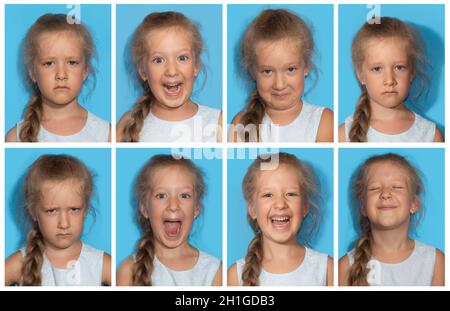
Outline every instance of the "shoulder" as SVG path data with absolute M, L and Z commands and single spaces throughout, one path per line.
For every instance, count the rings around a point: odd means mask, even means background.
M 220 265 L 220 260 L 216 257 L 200 250 L 199 251 L 199 258 L 203 263 L 208 264 L 212 264 L 218 266 Z
M 89 111 L 88 112 L 89 116 L 93 122 L 95 122 L 101 124 L 103 126 L 109 126 L 109 122 L 108 122 L 105 120 L 101 118 L 93 113 Z
M 234 125 L 240 124 L 243 116 L 245 112 L 246 111 L 240 111 L 239 113 L 234 116 L 231 123 Z
M 343 255 L 345 256 L 342 256 L 338 263 L 338 282 L 340 286 L 344 286 L 348 285 L 348 279 L 350 267 L 350 263 L 349 259 L 347 255 Z
M 124 260 L 120 266 L 117 271 L 117 278 L 116 282 L 118 286 L 127 286 L 132 285 L 133 269 L 134 264 L 134 260 L 131 256 Z
M 109 285 L 111 285 L 111 255 L 105 252 L 103 254 L 103 259 L 102 278 L 102 284 Z
M 5 285 L 7 286 L 11 285 L 15 283 L 20 283 L 23 258 L 22 254 L 19 250 L 6 259 L 5 264 Z
M 116 126 L 116 137 L 117 135 L 116 141 L 119 142 L 121 141 L 122 137 L 122 133 L 127 123 L 131 120 L 132 116 L 132 114 L 130 110 L 123 115 L 119 121 Z
M 334 259 L 329 256 L 327 256 L 327 286 L 333 286 L 334 284 Z
M 212 282 L 212 286 L 221 286 L 223 285 L 222 280 L 222 262 L 220 262 L 214 278 Z
M 345 124 L 346 123 L 341 123 L 343 124 L 339 125 L 338 132 L 338 141 L 341 142 L 346 142 Z
M 434 139 L 433 141 L 436 142 L 444 142 L 444 137 L 442 133 L 438 127 L 436 125 Z
M 237 269 L 237 263 L 234 263 L 228 270 L 227 272 L 228 286 L 238 286 L 239 284 Z
M 7 142 L 16 142 L 20 141 L 18 139 L 17 130 L 17 126 L 14 126 L 14 127 L 10 129 L 6 135 L 5 140 Z
M 316 141 L 319 142 L 333 142 L 333 134 L 334 120 L 334 116 L 333 112 L 329 109 L 327 108 L 323 108 L 323 112 L 322 112 L 318 130 Z
M 242 118 L 245 112 L 246 111 L 240 111 L 239 113 L 234 116 L 231 122 L 231 125 L 228 132 L 228 141 L 231 142 L 240 142 L 239 134 L 239 130 L 235 127 L 238 125 L 242 123 Z
M 435 259 L 433 275 L 432 280 L 432 284 L 430 285 L 437 286 L 444 286 L 445 284 L 445 256 L 443 252 L 437 249 L 436 250 Z

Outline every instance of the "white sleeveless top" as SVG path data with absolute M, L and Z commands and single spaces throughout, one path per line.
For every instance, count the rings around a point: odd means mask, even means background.
M 399 134 L 386 134 L 382 133 L 371 127 L 370 126 L 367 135 L 367 141 L 370 142 L 432 142 L 434 141 L 436 126 L 434 123 L 426 119 L 415 113 L 414 112 L 415 119 L 411 127 L 407 130 Z M 349 133 L 351 125 L 353 121 L 353 116 L 350 116 L 345 119 L 345 129 L 346 141 L 349 142 Z
M 261 142 L 315 142 L 324 107 L 313 105 L 303 101 L 303 105 L 298 117 L 288 124 L 281 126 L 273 123 L 268 114 L 265 114 L 262 121 L 261 135 Z
M 109 123 L 88 111 L 87 119 L 85 124 L 83 128 L 78 132 L 74 134 L 70 135 L 58 135 L 50 132 L 41 126 L 37 137 L 39 142 L 108 142 L 108 138 L 110 129 Z M 20 142 L 19 134 L 23 123 L 23 119 L 17 123 L 16 128 L 17 134 L 17 138 Z
M 197 104 L 198 110 L 194 116 L 185 120 L 177 121 L 169 121 L 158 118 L 150 112 L 144 121 L 142 131 L 141 129 L 139 140 L 141 142 L 217 142 L 217 134 L 220 110 L 206 106 Z
M 327 282 L 327 269 L 328 255 L 316 251 L 305 247 L 306 250 L 304 259 L 300 265 L 293 271 L 286 273 L 276 274 L 268 272 L 262 268 L 259 278 L 259 282 L 260 286 L 326 286 Z M 236 262 L 237 274 L 240 286 L 243 286 L 242 274 L 246 259 L 242 258 Z
M 412 254 L 406 259 L 403 262 L 394 264 L 384 263 L 373 258 L 369 262 L 367 266 L 370 270 L 367 278 L 370 286 L 430 286 L 432 280 L 434 269 L 436 252 L 435 248 L 415 240 L 415 244 Z M 355 250 L 354 249 L 347 254 L 349 260 L 350 266 L 354 264 L 354 254 Z
M 169 268 L 159 261 L 156 255 L 153 262 L 154 266 L 154 269 L 151 277 L 153 286 L 211 286 L 220 264 L 220 260 L 217 258 L 199 250 L 199 256 L 196 263 L 193 268 L 181 271 L 176 271 Z
M 80 255 L 77 261 L 69 263 L 71 266 L 66 269 L 55 268 L 44 253 L 44 259 L 41 271 L 42 275 L 42 286 L 98 286 L 102 285 L 103 259 L 104 251 L 98 250 L 83 243 Z M 20 249 L 23 259 L 27 253 L 25 247 Z

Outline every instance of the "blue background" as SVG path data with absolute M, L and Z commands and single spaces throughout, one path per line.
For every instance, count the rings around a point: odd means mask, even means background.
M 137 206 L 134 206 L 132 199 L 134 192 L 134 183 L 140 170 L 144 165 L 153 155 L 160 154 L 171 154 L 171 149 L 122 149 L 118 148 L 116 158 L 117 163 L 116 176 L 117 185 L 116 196 L 116 263 L 118 267 L 125 258 L 135 253 L 136 249 L 136 244 L 141 236 L 139 229 L 139 225 L 135 222 Z M 192 161 L 203 170 L 207 188 L 207 192 L 203 200 L 203 207 L 199 217 L 194 221 L 189 240 L 192 245 L 206 252 L 219 258 L 222 258 L 222 163 L 221 159 L 214 159 L 212 160 L 192 158 Z M 219 153 L 221 156 L 221 149 L 216 149 Z
M 328 107 L 333 110 L 333 5 L 240 5 L 228 5 L 228 19 L 227 24 L 228 28 L 227 33 L 228 39 L 228 59 L 227 64 L 228 76 L 227 81 L 228 89 L 227 93 L 228 103 L 227 107 L 228 111 L 227 119 L 229 123 L 237 113 L 245 108 L 248 96 L 250 95 L 251 89 L 248 82 L 242 77 L 239 71 L 239 64 L 240 60 L 239 51 L 239 42 L 247 28 L 254 18 L 264 9 L 276 9 L 280 8 L 287 9 L 294 12 L 307 22 L 308 26 L 312 26 L 313 37 L 315 42 L 315 55 L 313 55 L 313 62 L 318 69 L 318 78 L 316 86 L 311 89 L 314 79 L 310 76 L 305 81 L 305 89 L 308 93 L 302 97 L 306 101 L 316 105 Z
M 129 48 L 133 33 L 137 27 L 147 15 L 152 12 L 173 11 L 180 12 L 199 25 L 199 30 L 204 42 L 204 51 L 201 55 L 202 62 L 206 71 L 206 77 L 203 69 L 195 81 L 191 98 L 194 102 L 219 109 L 222 107 L 222 9 L 221 5 L 116 5 L 116 80 L 117 84 L 116 95 L 116 114 L 117 118 L 116 123 L 122 116 L 122 115 L 133 107 L 136 101 L 142 94 L 142 88 L 136 83 L 136 79 L 134 66 L 131 61 L 130 49 Z
M 105 251 L 111 254 L 111 153 L 110 149 L 57 148 L 34 148 L 18 149 L 6 148 L 5 153 L 5 254 L 6 257 L 16 251 L 25 244 L 27 233 L 23 227 L 26 223 L 24 219 L 19 218 L 20 213 L 14 213 L 19 209 L 23 209 L 23 205 L 19 205 L 23 200 L 23 182 L 28 168 L 40 155 L 47 154 L 66 154 L 74 156 L 83 162 L 94 175 L 94 196 L 91 202 L 96 214 L 95 219 L 89 212 L 84 225 L 84 231 L 81 239 L 86 243 L 94 247 Z
M 349 205 L 350 181 L 351 176 L 356 172 L 357 167 L 361 164 L 369 157 L 375 155 L 384 154 L 390 152 L 404 156 L 418 169 L 422 172 L 422 179 L 424 186 L 424 194 L 421 199 L 422 205 L 424 212 L 422 219 L 413 233 L 411 237 L 432 245 L 444 252 L 444 208 L 445 204 L 444 199 L 445 180 L 444 149 L 388 149 L 384 148 L 368 149 L 348 149 L 339 149 L 339 257 L 343 256 L 346 252 L 353 248 L 353 244 L 358 236 L 356 229 L 359 225 L 353 222 Z
M 408 5 L 381 5 L 381 16 L 395 17 L 405 22 L 412 24 L 419 33 L 425 45 L 426 57 L 433 69 L 429 74 L 429 94 L 421 97 L 414 106 L 408 105 L 414 111 L 436 123 L 444 134 L 444 96 L 445 92 L 444 85 L 444 5 Z M 339 119 L 339 124 L 343 123 L 346 117 L 353 114 L 357 100 L 361 92 L 353 68 L 351 60 L 351 45 L 353 38 L 366 20 L 366 16 L 370 10 L 364 5 L 339 5 Z
M 30 97 L 30 94 L 20 72 L 23 61 L 20 46 L 29 28 L 41 15 L 48 13 L 61 13 L 66 14 L 73 10 L 65 5 L 28 5 L 5 5 L 5 12 L 5 125 L 5 133 L 14 126 L 22 117 L 23 111 Z M 96 75 L 96 82 L 95 89 L 92 89 L 93 84 L 92 73 L 85 82 L 81 94 L 78 98 L 81 105 L 88 110 L 105 120 L 111 121 L 111 19 L 110 5 L 81 5 L 81 21 L 89 30 L 94 40 L 98 55 L 97 62 L 94 58 L 92 62 Z
M 242 182 L 249 166 L 255 160 L 249 156 L 258 150 L 258 154 L 277 152 L 278 150 L 272 149 L 267 150 L 263 149 L 229 149 L 228 154 L 234 154 L 235 159 L 228 159 L 228 212 L 227 216 L 228 228 L 228 266 L 232 265 L 237 260 L 245 256 L 248 246 L 254 235 L 253 231 L 247 221 L 247 205 L 242 193 Z M 287 149 L 281 148 L 279 151 L 286 152 L 293 154 L 311 166 L 321 185 L 320 193 L 322 197 L 322 201 L 323 205 L 319 206 L 322 213 L 322 217 L 317 230 L 315 238 L 310 243 L 312 248 L 318 251 L 325 253 L 333 257 L 333 149 Z M 238 152 L 244 152 L 246 159 L 239 159 Z

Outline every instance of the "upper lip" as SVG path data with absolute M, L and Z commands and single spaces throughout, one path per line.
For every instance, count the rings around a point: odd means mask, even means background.
M 55 88 L 55 89 L 60 88 L 70 88 L 66 85 L 57 85 Z
M 384 91 L 383 94 L 388 93 L 397 93 L 397 91 L 395 90 L 386 90 L 388 91 Z
M 269 217 L 271 221 L 272 220 L 277 219 L 277 220 L 290 219 L 291 217 L 290 215 L 284 214 L 274 214 L 276 215 L 272 215 Z
M 289 92 L 272 92 L 272 95 L 275 96 L 282 96 L 289 95 Z
M 387 204 L 385 205 L 381 205 L 377 207 L 380 209 L 391 208 L 395 208 L 397 207 L 393 204 Z

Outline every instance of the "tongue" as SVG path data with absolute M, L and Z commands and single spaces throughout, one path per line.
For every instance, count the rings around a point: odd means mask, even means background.
M 169 236 L 177 236 L 179 232 L 181 226 L 181 222 L 176 221 L 176 222 L 175 222 L 168 221 L 164 222 L 165 233 Z

